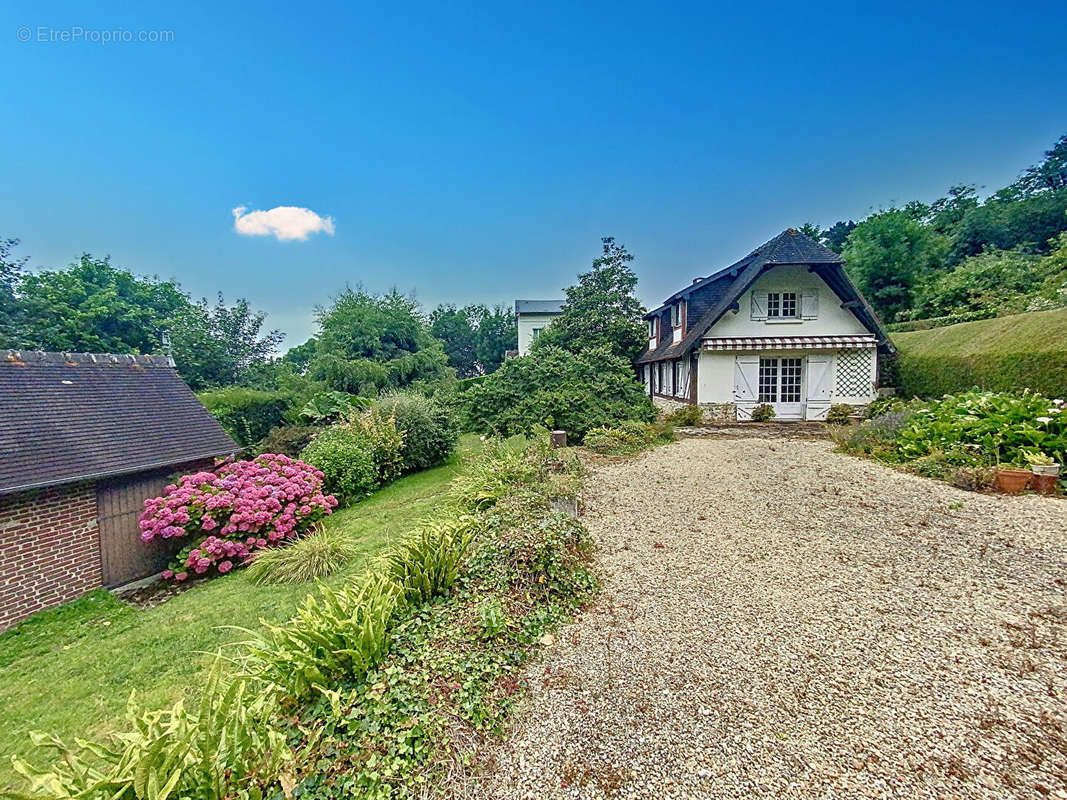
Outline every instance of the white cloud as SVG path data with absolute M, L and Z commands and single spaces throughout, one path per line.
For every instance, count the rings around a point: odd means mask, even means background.
M 248 236 L 273 236 L 280 241 L 306 240 L 309 235 L 323 232 L 332 236 L 335 232 L 333 217 L 322 217 L 310 209 L 292 206 L 280 206 L 267 210 L 258 210 L 248 211 L 246 206 L 239 206 L 233 209 L 234 228 L 237 233 Z

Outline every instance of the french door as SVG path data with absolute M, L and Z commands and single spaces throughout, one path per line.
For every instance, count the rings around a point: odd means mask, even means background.
M 759 368 L 758 402 L 770 404 L 774 408 L 776 418 L 785 419 L 804 419 L 805 407 L 803 400 L 803 359 L 798 357 L 783 358 L 773 357 L 769 358 L 759 357 Z

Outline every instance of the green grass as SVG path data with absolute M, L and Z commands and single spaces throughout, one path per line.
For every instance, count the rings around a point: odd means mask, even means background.
M 1030 388 L 1052 397 L 1063 397 L 1067 392 L 1067 308 L 962 323 L 928 330 L 894 333 L 891 338 L 899 350 L 899 388 L 905 396 L 936 397 L 946 393 L 957 393 L 973 387 L 996 391 L 1018 391 Z
M 56 733 L 63 738 L 98 736 L 113 730 L 119 723 L 132 689 L 150 707 L 165 706 L 196 691 L 218 647 L 246 638 L 244 633 L 220 626 L 257 627 L 260 619 L 277 622 L 286 620 L 309 591 L 310 586 L 255 586 L 241 570 L 202 584 L 154 608 L 143 610 L 126 605 L 103 589 L 66 605 L 40 613 L 0 636 L 0 754 L 0 787 L 11 782 L 10 754 L 26 755 L 29 751 L 28 731 L 39 730 Z M 399 479 L 363 502 L 331 515 L 326 524 L 342 529 L 360 543 L 358 557 L 326 582 L 335 583 L 361 569 L 368 559 L 409 530 L 432 510 L 435 502 L 461 467 L 460 453 L 476 450 L 481 444 L 475 435 L 461 438 L 460 452 L 443 466 Z

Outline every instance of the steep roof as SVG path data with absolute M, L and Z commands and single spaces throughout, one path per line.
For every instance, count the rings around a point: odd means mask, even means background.
M 0 494 L 87 479 L 132 473 L 235 452 L 238 447 L 185 384 L 165 356 L 71 354 L 0 350 Z
M 711 327 L 733 306 L 762 273 L 776 266 L 787 265 L 806 265 L 829 285 L 842 301 L 852 304 L 852 311 L 865 326 L 878 337 L 879 347 L 892 352 L 893 347 L 885 330 L 874 312 L 845 272 L 841 256 L 794 229 L 787 229 L 738 261 L 694 282 L 667 299 L 663 305 L 647 314 L 646 319 L 660 312 L 668 305 L 715 281 L 729 279 L 729 284 L 719 298 L 689 330 L 679 343 L 662 342 L 655 351 L 644 350 L 635 363 L 643 363 L 681 357 L 695 347 Z
M 549 314 L 557 314 L 561 312 L 564 300 L 523 300 L 517 299 L 515 302 L 515 309 L 517 314 L 526 313 Z

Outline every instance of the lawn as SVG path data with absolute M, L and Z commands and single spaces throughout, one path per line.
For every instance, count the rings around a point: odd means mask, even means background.
M 242 632 L 220 626 L 257 627 L 259 620 L 282 621 L 289 617 L 310 586 L 256 586 L 239 570 L 196 587 L 152 609 L 138 609 L 122 603 L 104 589 L 66 605 L 40 613 L 0 636 L 0 754 L 0 786 L 10 783 L 13 776 L 7 754 L 29 752 L 28 731 L 51 731 L 65 738 L 106 733 L 118 724 L 132 689 L 149 707 L 168 705 L 196 687 L 217 648 L 243 638 Z M 362 542 L 362 557 L 329 580 L 334 583 L 362 568 L 368 559 L 425 517 L 463 463 L 459 454 L 443 466 L 402 478 L 358 505 L 337 512 L 328 519 L 329 526 L 340 526 Z M 474 435 L 462 437 L 460 453 L 476 450 L 480 442 Z

